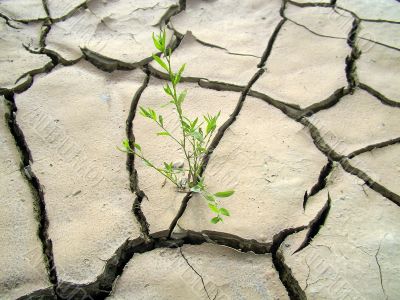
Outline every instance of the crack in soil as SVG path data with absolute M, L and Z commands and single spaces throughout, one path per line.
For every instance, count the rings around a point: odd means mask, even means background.
M 198 276 L 201 280 L 203 287 L 204 290 L 209 300 L 211 300 L 211 298 L 207 289 L 205 285 L 205 283 L 202 275 L 190 264 L 188 260 L 183 253 L 182 248 L 183 247 L 179 247 L 179 250 L 181 255 L 187 264 Z
M 139 187 L 139 181 L 137 172 L 135 168 L 135 155 L 131 153 L 127 153 L 127 160 L 126 164 L 129 175 L 130 187 L 131 192 L 135 194 L 136 197 L 133 204 L 132 210 L 136 220 L 139 223 L 141 231 L 145 238 L 145 239 L 149 239 L 149 225 L 144 214 L 141 209 L 141 204 L 143 199 L 147 198 L 145 194 Z M 135 138 L 133 131 L 133 121 L 136 115 L 137 106 L 142 94 L 148 85 L 150 78 L 150 74 L 147 72 L 144 80 L 142 86 L 138 89 L 133 97 L 130 108 L 129 114 L 126 121 L 126 133 L 129 144 L 132 149 L 134 148 Z
M 307 127 L 316 146 L 321 152 L 331 160 L 339 162 L 345 171 L 351 174 L 356 176 L 362 180 L 372 189 L 397 205 L 400 206 L 400 196 L 393 192 L 389 190 L 385 187 L 372 179 L 364 172 L 357 168 L 351 165 L 347 157 L 339 154 L 335 151 L 326 143 L 316 127 L 308 120 L 306 118 L 302 118 L 298 121 L 306 127 Z
M 332 107 L 338 103 L 343 97 L 348 95 L 351 93 L 350 89 L 342 87 L 338 89 L 331 95 L 326 99 L 319 102 L 314 103 L 311 105 L 303 109 L 301 113 L 298 117 L 298 119 L 302 118 L 303 117 L 308 117 L 322 110 L 328 109 Z
M 259 68 L 260 68 L 264 67 L 272 51 L 273 46 L 278 35 L 282 27 L 285 23 L 287 19 L 284 17 L 278 24 L 275 28 L 269 40 L 266 48 L 263 54 L 262 55 L 260 63 L 256 66 Z
M 304 240 L 298 248 L 298 249 L 294 251 L 292 255 L 300 251 L 309 245 L 312 240 L 318 233 L 320 229 L 324 224 L 329 213 L 331 206 L 331 199 L 329 193 L 328 194 L 328 199 L 324 206 L 323 207 L 318 213 L 315 219 L 311 220 L 308 226 L 310 228 L 309 229 Z
M 379 100 L 384 104 L 393 107 L 400 107 L 400 103 L 389 99 L 379 92 L 371 87 L 365 84 L 360 82 L 359 85 L 359 87 L 367 92 L 378 99 Z
M 37 233 L 41 243 L 44 262 L 50 283 L 55 287 L 58 283 L 57 272 L 54 260 L 52 241 L 49 236 L 48 232 L 49 222 L 46 210 L 46 206 L 43 189 L 38 178 L 31 169 L 31 164 L 33 161 L 31 152 L 26 142 L 26 140 L 22 131 L 17 123 L 16 118 L 17 109 L 14 98 L 14 95 L 8 95 L 6 98 L 6 103 L 9 111 L 5 115 L 10 132 L 12 135 L 19 150 L 22 162 L 21 168 L 21 172 L 29 184 L 34 201 L 34 207 L 36 218 L 38 225 Z
M 357 46 L 357 39 L 358 33 L 360 29 L 360 20 L 353 14 L 354 20 L 352 26 L 347 39 L 348 44 L 351 49 L 351 55 L 347 56 L 345 61 L 346 65 L 345 70 L 348 83 L 348 87 L 351 95 L 354 91 L 358 84 L 358 79 L 356 71 L 357 67 L 356 66 L 356 60 L 361 56 L 361 52 Z
M 356 150 L 346 156 L 350 159 L 355 157 L 366 152 L 369 152 L 375 149 L 383 148 L 385 147 L 399 143 L 400 143 L 400 137 L 397 138 L 382 142 L 366 146 L 366 147 Z
M 382 290 L 382 291 L 384 295 L 386 300 L 388 299 L 388 297 L 385 290 L 383 283 L 383 278 L 382 273 L 381 266 L 378 259 L 379 253 L 381 249 L 381 245 L 382 241 L 380 241 L 379 246 L 376 253 L 375 254 L 375 260 L 378 267 L 380 278 L 380 283 Z
M 333 163 L 332 161 L 328 159 L 328 163 L 323 167 L 320 173 L 317 183 L 311 188 L 310 192 L 309 194 L 306 190 L 303 203 L 303 210 L 307 209 L 306 208 L 306 205 L 309 198 L 310 197 L 315 195 L 325 188 L 327 181 L 327 177 L 329 176 L 333 169 Z

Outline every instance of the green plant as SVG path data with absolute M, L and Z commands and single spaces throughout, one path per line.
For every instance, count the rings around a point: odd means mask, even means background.
M 182 136 L 178 138 L 175 136 L 166 128 L 163 116 L 159 114 L 153 109 L 149 107 L 140 107 L 140 114 L 146 118 L 156 123 L 162 130 L 156 134 L 159 136 L 169 137 L 179 145 L 185 157 L 187 168 L 181 165 L 177 166 L 176 164 L 164 162 L 162 167 L 155 166 L 149 159 L 144 156 L 140 145 L 128 140 L 123 141 L 123 151 L 137 156 L 148 166 L 154 169 L 177 187 L 179 191 L 198 193 L 206 200 L 209 208 L 217 215 L 211 219 L 211 223 L 215 224 L 223 220 L 223 216 L 230 216 L 229 211 L 225 208 L 220 206 L 219 198 L 229 197 L 235 192 L 232 190 L 214 193 L 210 193 L 204 183 L 204 176 L 201 176 L 203 165 L 203 158 L 207 153 L 212 137 L 215 132 L 220 112 L 214 116 L 208 114 L 203 116 L 202 121 L 197 117 L 193 120 L 185 116 L 182 106 L 187 94 L 186 90 L 178 92 L 177 87 L 180 81 L 186 65 L 184 63 L 176 73 L 171 69 L 171 49 L 166 46 L 166 33 L 164 29 L 159 35 L 152 34 L 154 45 L 160 52 L 160 56 L 153 54 L 153 59 L 169 74 L 169 82 L 164 87 L 164 92 L 169 98 L 165 106 L 172 105 L 176 111 L 180 126 Z

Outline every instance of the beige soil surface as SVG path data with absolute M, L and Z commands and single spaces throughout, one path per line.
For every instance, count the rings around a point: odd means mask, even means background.
M 400 2 L 395 0 L 253 0 L 249 1 L 229 0 L 5 0 L 0 2 L 0 169 L 0 299 L 146 299 L 277 299 L 344 299 L 391 300 L 400 299 L 399 265 L 400 223 Z M 180 144 L 182 134 L 177 113 L 163 90 L 170 74 L 153 59 L 153 53 L 162 56 L 154 46 L 151 35 L 165 28 L 166 42 L 172 53 L 172 68 L 175 72 L 186 63 L 177 91 L 188 90 L 182 108 L 189 119 L 220 113 L 211 148 L 205 150 L 204 182 L 210 193 L 233 189 L 235 194 L 218 202 L 231 213 L 216 225 L 209 222 L 216 215 L 198 193 L 180 190 L 137 157 L 118 150 L 124 139 L 140 145 L 141 152 L 158 168 L 165 162 L 189 168 Z M 163 117 L 163 125 L 177 140 L 156 133 L 164 130 L 140 114 L 140 107 L 150 107 Z

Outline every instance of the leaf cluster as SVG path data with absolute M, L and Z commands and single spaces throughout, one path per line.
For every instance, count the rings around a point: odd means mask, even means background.
M 157 132 L 158 136 L 168 137 L 175 141 L 179 146 L 184 154 L 187 165 L 187 169 L 180 167 L 175 167 L 172 162 L 164 162 L 162 166 L 158 167 L 145 157 L 139 144 L 133 143 L 128 140 L 123 141 L 123 151 L 134 154 L 143 160 L 146 165 L 154 169 L 176 186 L 181 191 L 190 191 L 194 193 L 199 193 L 207 202 L 209 209 L 217 215 L 210 220 L 214 224 L 223 221 L 223 216 L 230 216 L 229 211 L 225 208 L 220 206 L 219 199 L 230 197 L 234 192 L 232 189 L 224 192 L 210 193 L 204 183 L 204 177 L 201 175 L 204 156 L 207 154 L 212 137 L 216 131 L 218 118 L 220 117 L 220 111 L 215 115 L 203 115 L 202 118 L 197 117 L 192 119 L 184 114 L 183 105 L 187 94 L 187 90 L 179 91 L 177 87 L 181 80 L 186 64 L 182 65 L 177 72 L 174 72 L 171 66 L 171 49 L 166 46 L 166 31 L 164 30 L 157 35 L 153 33 L 152 37 L 155 48 L 160 52 L 153 55 L 153 59 L 168 73 L 169 78 L 169 82 L 164 85 L 163 90 L 168 99 L 164 106 L 172 105 L 176 112 L 179 122 L 181 131 L 178 137 L 165 126 L 164 117 L 160 114 L 150 107 L 140 107 L 140 114 L 155 123 L 160 127 L 161 131 Z

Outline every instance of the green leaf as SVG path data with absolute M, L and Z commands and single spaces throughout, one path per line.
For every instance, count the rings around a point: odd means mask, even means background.
M 167 132 L 160 132 L 156 134 L 159 136 L 167 136 L 171 135 Z
M 196 185 L 196 186 L 193 187 L 189 190 L 195 193 L 199 193 L 201 190 L 201 188 L 200 187 Z
M 163 126 L 163 119 L 162 115 L 159 115 L 159 119 L 158 117 L 159 121 L 160 124 L 162 128 Z
M 150 117 L 155 121 L 157 121 L 157 115 L 155 111 L 153 109 L 149 108 L 148 110 L 150 114 Z
M 215 199 L 213 195 L 209 194 L 208 194 L 206 195 L 205 196 L 205 197 L 208 201 L 213 202 L 215 202 Z
M 152 33 L 152 37 L 154 45 L 158 50 L 163 52 L 163 50 L 164 50 L 162 46 L 159 42 L 157 38 L 159 37 L 156 38 L 154 32 Z
M 213 195 L 220 198 L 229 197 L 234 194 L 235 191 L 233 190 L 227 190 L 229 191 L 218 192 Z
M 218 214 L 219 213 L 219 209 L 214 205 L 209 203 L 208 206 L 212 211 Z
M 140 108 L 140 114 L 145 117 L 151 118 L 151 115 L 150 114 L 145 108 L 141 107 Z
M 165 27 L 164 29 L 160 35 L 161 37 L 161 42 L 163 46 L 163 50 L 162 51 L 166 50 L 165 49 L 166 43 L 166 32 Z
M 221 214 L 226 216 L 230 216 L 230 214 L 228 210 L 224 208 L 220 208 L 219 210 L 219 214 L 220 212 Z
M 141 146 L 139 144 L 135 143 L 134 142 L 134 146 L 137 150 L 141 151 Z
M 161 58 L 154 54 L 152 55 L 154 56 L 152 56 L 155 61 L 163 68 L 168 72 L 168 66 L 163 62 Z
M 180 81 L 181 79 L 181 76 L 185 68 L 186 64 L 183 64 L 176 75 L 175 74 L 174 79 L 173 81 L 176 86 Z
M 167 94 L 171 96 L 172 96 L 172 91 L 169 85 L 167 84 L 168 85 L 164 86 L 164 90 L 166 93 Z
M 125 149 L 126 148 L 128 151 L 130 149 L 129 140 L 128 139 L 124 139 L 122 142 L 122 143 Z
M 178 102 L 180 106 L 183 102 L 186 96 L 187 92 L 187 90 L 185 90 L 181 92 L 178 98 Z
M 219 217 L 215 217 L 211 219 L 211 223 L 214 224 L 216 224 L 221 221 L 221 218 Z
M 192 133 L 192 136 L 197 140 L 201 142 L 204 140 L 203 135 L 202 136 L 201 132 L 196 131 Z

